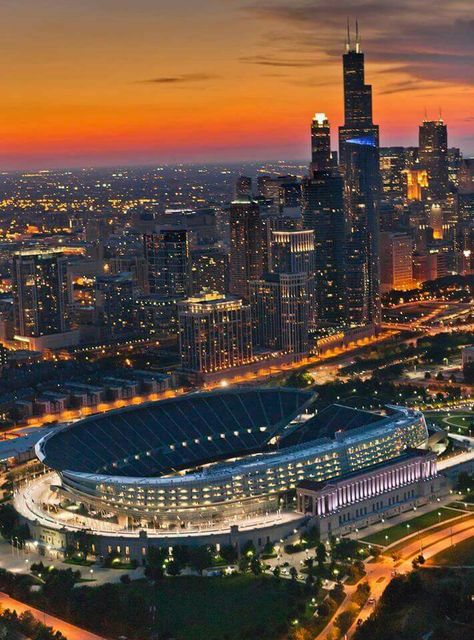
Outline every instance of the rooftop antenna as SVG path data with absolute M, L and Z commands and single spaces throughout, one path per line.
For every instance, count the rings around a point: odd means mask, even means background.
M 355 49 L 357 53 L 360 53 L 361 51 L 361 44 L 358 25 L 358 20 L 356 20 L 356 47 Z
M 442 122 L 442 109 L 440 105 L 439 110 L 439 121 Z
M 350 36 L 350 29 L 349 18 L 347 18 L 347 35 L 346 39 L 345 48 L 347 53 L 350 52 L 351 47 Z
M 425 105 L 424 110 L 424 121 L 426 122 L 428 119 L 427 111 L 427 107 Z

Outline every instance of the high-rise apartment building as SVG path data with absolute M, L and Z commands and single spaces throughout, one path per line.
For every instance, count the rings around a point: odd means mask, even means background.
M 317 319 L 315 280 L 316 270 L 316 258 L 314 234 L 313 230 L 296 230 L 294 231 L 270 231 L 269 254 L 269 269 L 271 273 L 290 274 L 306 273 L 307 277 L 307 284 L 309 303 L 309 318 L 310 326 L 314 326 Z
M 279 273 L 271 273 L 260 279 L 250 283 L 250 288 L 252 315 L 254 326 L 254 343 L 256 347 L 281 351 L 294 354 L 306 354 L 309 350 L 309 336 L 310 298 L 308 290 L 308 277 L 306 273 L 285 274 Z
M 228 280 L 229 258 L 228 253 L 219 248 L 213 247 L 198 247 L 191 250 L 191 265 L 192 287 L 193 295 L 197 295 L 205 289 L 209 289 L 222 294 L 226 293 L 228 289 Z
M 190 254 L 188 233 L 187 229 L 162 229 L 157 232 L 144 235 L 144 252 L 148 267 L 149 293 L 169 297 L 186 297 L 190 291 Z
M 113 275 L 97 276 L 95 284 L 95 301 L 96 323 L 100 328 L 104 338 L 108 339 L 120 336 L 131 335 L 135 333 L 137 329 L 136 309 L 137 287 L 131 272 L 123 272 Z
M 249 282 L 259 278 L 266 270 L 266 244 L 265 225 L 260 215 L 260 209 L 258 203 L 249 197 L 242 197 L 233 201 L 230 208 L 230 280 L 229 287 L 230 293 L 247 301 L 249 297 Z
M 178 303 L 180 356 L 182 370 L 196 375 L 213 373 L 251 363 L 253 359 L 250 306 L 243 304 L 242 300 L 231 296 L 226 296 L 213 292 L 207 292 Z
M 16 336 L 37 338 L 43 336 L 66 333 L 70 328 L 67 300 L 67 260 L 61 251 L 40 251 L 30 250 L 14 254 L 12 275 L 14 304 L 14 327 Z

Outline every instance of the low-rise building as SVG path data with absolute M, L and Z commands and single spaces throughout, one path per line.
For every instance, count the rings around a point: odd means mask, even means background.
M 398 457 L 345 475 L 318 482 L 310 479 L 303 480 L 297 487 L 297 512 L 313 516 L 322 539 L 326 539 L 334 535 L 343 535 L 423 505 L 435 500 L 449 490 L 447 479 L 438 474 L 436 456 L 432 451 L 418 449 L 408 449 Z

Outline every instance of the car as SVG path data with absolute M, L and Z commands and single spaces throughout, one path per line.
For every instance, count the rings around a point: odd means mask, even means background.
M 370 605 L 374 605 L 376 601 L 375 598 L 369 598 L 367 602 Z
M 356 623 L 356 626 L 360 626 L 362 623 L 363 622 L 362 619 L 359 618 Z

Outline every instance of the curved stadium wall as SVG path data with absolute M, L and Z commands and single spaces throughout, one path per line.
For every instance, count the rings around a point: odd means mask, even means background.
M 243 389 L 194 394 L 89 418 L 49 435 L 37 444 L 37 455 L 46 465 L 59 473 L 63 497 L 99 512 L 115 515 L 130 528 L 146 526 L 163 529 L 234 520 L 278 510 L 283 496 L 287 495 L 304 479 L 325 480 L 396 457 L 407 448 L 423 446 L 428 438 L 426 424 L 420 412 L 398 407 L 388 407 L 386 417 L 333 404 L 312 417 L 305 415 L 315 396 L 310 392 L 282 389 Z

